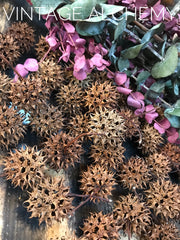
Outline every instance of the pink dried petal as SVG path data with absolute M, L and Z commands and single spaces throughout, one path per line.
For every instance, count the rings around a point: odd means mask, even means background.
M 57 41 L 55 37 L 46 37 L 46 41 L 47 41 L 50 47 L 55 47 L 57 45 Z
M 64 23 L 64 26 L 67 32 L 70 33 L 75 33 L 75 28 L 72 24 L 68 23 Z
M 101 67 L 102 65 L 102 56 L 99 54 L 95 54 L 90 60 L 93 64 L 93 65 L 97 67 Z
M 78 58 L 76 57 L 75 59 L 74 70 L 78 72 L 80 70 L 84 67 L 86 63 L 86 59 L 84 55 Z
M 143 102 L 144 96 L 139 92 L 134 92 L 136 93 L 131 93 L 133 94 L 129 95 L 127 101 L 128 105 L 136 108 L 140 108 L 144 107 L 144 100 Z
M 121 85 L 125 83 L 127 80 L 127 75 L 125 73 L 117 72 L 115 74 L 115 82 L 117 85 Z
M 179 137 L 179 133 L 178 132 L 175 128 L 171 127 L 165 132 L 167 132 L 168 140 L 170 143 L 175 143 Z
M 86 79 L 87 75 L 86 71 L 85 71 L 82 69 L 78 71 L 73 71 L 73 75 L 79 80 L 83 80 Z
M 24 68 L 29 71 L 34 72 L 38 71 L 39 67 L 38 62 L 36 59 L 32 58 L 28 58 L 25 62 L 24 64 Z
M 28 71 L 23 64 L 17 64 L 17 67 L 16 65 L 15 69 L 22 77 L 25 77 L 28 73 Z
M 158 117 L 158 113 L 154 112 L 150 113 L 146 113 L 145 116 L 146 121 L 150 124 Z
M 128 95 L 133 91 L 127 88 L 121 87 L 117 87 L 118 92 L 122 93 L 123 94 Z
M 135 115 L 142 117 L 143 112 L 144 114 L 145 108 L 146 107 L 141 107 L 143 108 L 136 109 L 134 113 L 135 113 Z

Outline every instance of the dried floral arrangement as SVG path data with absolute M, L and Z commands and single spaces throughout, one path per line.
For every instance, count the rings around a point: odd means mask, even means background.
M 59 239 L 76 240 L 121 239 L 122 232 L 127 235 L 129 240 L 133 234 L 141 240 L 179 239 L 179 232 L 176 225 L 180 215 L 180 194 L 179 190 L 180 166 L 179 132 L 180 124 L 179 76 L 179 27 L 178 18 L 174 16 L 171 22 L 167 11 L 165 24 L 160 17 L 153 21 L 149 18 L 144 29 L 141 21 L 136 21 L 133 11 L 134 6 L 138 8 L 149 4 L 146 0 L 98 1 L 79 0 L 71 2 L 58 0 L 52 3 L 54 11 L 51 15 L 45 7 L 43 14 L 50 34 L 45 37 L 41 36 L 36 44 L 34 30 L 25 23 L 14 23 L 5 34 L 0 34 L 0 66 L 1 70 L 0 89 L 0 125 L 1 131 L 0 148 L 7 153 L 1 162 L 4 168 L 4 175 L 16 187 L 18 186 L 29 195 L 24 204 L 31 216 L 39 219 L 39 224 L 44 222 L 47 227 L 46 238 L 52 240 Z M 86 217 L 81 219 L 81 224 L 71 231 L 67 224 L 85 204 L 89 204 L 89 212 L 86 212 Z M 70 10 L 81 5 L 83 21 L 63 21 L 62 17 L 67 18 L 67 6 Z M 20 145 L 26 133 L 36 133 L 39 142 L 36 146 Z M 28 51 L 32 48 L 36 49 L 36 58 L 29 58 L 22 64 L 16 64 L 21 54 Z M 129 158 L 126 154 L 126 144 L 129 140 L 139 150 Z M 6 72 L 7 67 L 14 70 L 14 78 L 10 79 Z M 41 7 L 41 1 L 33 0 L 29 3 L 36 7 Z M 124 9 L 129 4 L 126 18 L 121 19 Z M 98 205 L 108 206 L 108 211 L 98 210 Z M 104 22 L 99 14 L 100 7 L 104 8 Z M 94 9 L 93 16 L 87 21 L 91 13 L 88 9 Z M 153 7 L 165 6 L 159 1 Z M 73 178 L 74 172 L 78 172 L 78 177 Z M 79 186 L 74 192 L 73 185 Z M 168 94 L 172 95 L 172 100 L 168 99 Z M 150 16 L 147 8 L 146 17 Z M 113 14 L 115 19 L 108 17 Z M 151 58 L 150 64 L 146 59 Z M 62 232 L 64 222 L 66 226 Z

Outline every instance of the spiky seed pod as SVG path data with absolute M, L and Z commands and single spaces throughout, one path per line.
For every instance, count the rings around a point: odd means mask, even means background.
M 88 124 L 89 132 L 92 132 L 100 135 L 94 136 L 94 142 L 97 143 L 97 141 L 101 141 L 103 145 L 107 143 L 107 144 L 114 145 L 114 144 L 122 142 L 125 130 L 125 122 L 123 118 L 115 111 L 117 110 L 110 110 L 106 108 L 101 108 L 103 109 L 96 110 L 95 113 L 91 114 L 90 116 L 90 120 Z
M 68 220 L 63 218 L 61 222 L 53 221 L 51 226 L 47 226 L 46 229 L 45 239 L 48 240 L 77 240 L 77 238 L 74 232 L 69 228 L 68 224 Z
M 79 114 L 81 115 L 77 115 L 73 117 L 72 117 L 67 125 L 67 129 L 69 130 L 69 135 L 72 136 L 76 137 L 77 136 L 83 133 L 87 133 L 88 131 L 87 127 L 88 123 L 88 118 L 89 118 L 87 114 Z
M 147 195 L 147 202 L 149 206 L 153 210 L 156 215 L 156 216 L 160 216 L 161 218 L 166 220 L 171 219 L 178 217 L 179 213 L 180 205 L 180 195 L 178 187 L 178 185 L 172 184 L 169 180 L 167 181 L 164 179 L 158 179 L 157 182 L 154 182 L 150 184 L 150 189 L 146 191 Z
M 162 137 L 154 127 L 147 124 L 142 128 L 142 142 L 140 146 L 141 149 L 143 154 L 148 154 L 155 153 L 160 145 L 163 144 L 163 139 Z
M 37 73 L 36 71 L 36 76 L 42 80 L 42 86 L 50 89 L 50 91 L 55 90 L 56 90 L 62 86 L 63 86 L 64 76 L 62 66 L 57 64 L 53 59 L 45 59 L 44 61 L 39 64 L 39 69 Z
M 39 219 L 39 224 L 41 224 L 45 220 L 46 224 L 51 225 L 53 220 L 60 221 L 62 220 L 62 218 L 68 217 L 68 213 L 72 210 L 72 200 L 67 196 L 69 192 L 69 187 L 65 187 L 64 183 L 62 179 L 54 178 L 44 178 L 39 185 L 36 186 L 36 188 L 33 188 L 32 192 L 30 192 L 28 200 L 24 202 L 26 206 L 28 211 L 32 213 L 30 218 L 34 217 L 38 217 Z
M 105 240 L 110 239 L 117 240 L 120 238 L 116 224 L 116 222 L 113 218 L 113 214 L 109 214 L 103 215 L 102 211 L 98 213 L 91 213 L 91 214 L 84 222 L 84 227 L 82 228 L 83 232 L 82 240 L 96 240 L 94 239 Z
M 9 92 L 11 84 L 10 86 L 11 79 L 5 74 L 2 74 L 0 71 L 0 99 L 1 105 L 7 104 L 9 101 Z
M 44 176 L 44 173 L 46 169 L 44 156 L 43 158 L 42 153 L 43 152 L 37 151 L 36 147 L 31 148 L 26 146 L 26 149 L 22 148 L 19 150 L 15 150 L 15 151 L 10 153 L 10 154 L 4 161 L 4 167 L 5 165 L 4 171 L 7 179 L 11 179 L 12 183 L 16 186 L 20 186 L 23 189 L 32 188 L 36 186 Z
M 126 163 L 122 165 L 122 168 L 119 174 L 119 175 L 124 186 L 130 189 L 137 188 L 141 189 L 148 186 L 147 185 L 148 181 L 151 179 L 151 175 L 150 175 L 148 167 L 144 160 L 145 159 L 143 159 L 139 157 L 131 157 Z
M 124 118 L 125 122 L 126 130 L 124 134 L 126 138 L 132 138 L 133 136 L 137 136 L 139 131 L 140 131 L 140 122 L 138 117 L 134 115 L 133 111 L 127 108 L 121 108 L 120 111 L 120 115 Z
M 47 142 L 45 142 L 45 146 L 44 150 L 47 160 L 47 161 L 50 165 L 52 167 L 56 169 L 62 168 L 66 169 L 70 166 L 74 166 L 74 163 L 80 161 L 80 157 L 83 152 L 82 146 L 77 142 L 73 142 L 74 138 L 73 138 L 66 134 L 62 132 L 61 132 L 54 136 L 51 136 L 51 138 L 48 138 Z M 68 146 L 69 143 L 71 143 L 72 144 Z
M 139 235 L 143 232 L 146 232 L 146 227 L 148 227 L 151 223 L 150 211 L 145 206 L 143 202 L 140 202 L 139 198 L 136 196 L 131 195 L 133 194 L 129 194 L 126 196 L 121 197 L 121 200 L 117 201 L 115 208 L 113 212 L 114 213 L 114 217 L 117 221 L 118 226 L 126 232 L 130 232 Z
M 179 239 L 179 231 L 174 224 L 173 224 L 169 222 L 165 223 L 162 223 L 164 224 L 152 226 L 152 228 L 148 236 L 149 237 L 144 239 L 148 240 L 175 240 Z
M 62 110 L 63 113 L 64 111 L 64 114 L 70 114 L 71 116 L 75 116 L 75 115 L 80 113 L 83 105 L 84 92 L 83 92 L 78 80 L 75 81 L 70 81 L 68 84 L 61 87 L 57 95 L 57 101 Z
M 5 147 L 7 150 L 10 145 L 12 146 L 18 143 L 18 142 L 24 135 L 26 128 L 23 124 L 23 119 L 21 115 L 12 107 L 11 108 L 6 106 L 7 105 L 1 105 L 0 108 L 0 143 L 1 147 Z
M 171 170 L 169 158 L 161 153 L 155 153 L 150 155 L 146 158 L 146 160 L 148 165 L 153 175 L 158 176 L 156 177 L 164 178 L 168 177 L 168 174 Z
M 37 110 L 36 115 L 31 118 L 30 119 L 30 126 L 32 127 L 32 131 L 36 132 L 36 133 L 42 137 L 47 137 L 58 132 L 58 131 L 62 129 L 63 125 L 63 121 L 62 112 L 56 107 L 44 104 L 42 107 Z
M 125 149 L 120 142 L 119 144 L 113 146 L 113 145 L 106 144 L 103 148 L 101 144 L 97 143 L 98 144 L 93 144 L 91 147 L 91 157 L 94 161 L 95 163 L 99 163 L 100 165 L 105 167 L 107 168 L 114 169 L 118 170 L 122 164 L 123 162 Z
M 14 23 L 8 28 L 7 34 L 8 34 L 13 37 L 15 43 L 16 42 L 17 42 L 20 48 L 21 53 L 24 53 L 25 51 L 29 51 L 32 46 L 33 46 L 35 42 L 35 38 L 34 29 L 25 22 L 20 22 L 22 21 Z
M 163 152 L 161 153 L 168 157 L 173 166 L 174 167 L 180 170 L 180 147 L 176 145 L 169 143 L 168 143 L 162 148 L 161 152 Z
M 40 60 L 41 60 L 48 51 L 50 47 L 44 36 L 40 36 L 39 40 L 35 47 L 36 53 L 37 51 L 37 59 Z M 57 51 L 55 51 L 55 52 L 51 50 L 47 56 L 46 59 L 51 59 L 57 62 L 60 56 L 60 53 Z
M 20 110 L 21 109 L 23 109 L 28 112 L 32 112 L 36 111 L 37 107 L 41 107 L 43 102 L 48 100 L 49 98 L 49 90 L 42 86 L 42 82 L 41 79 L 35 77 L 31 74 L 25 79 L 21 81 L 19 80 L 15 83 L 11 83 L 11 88 L 9 92 L 10 93 L 10 97 L 9 97 L 14 105 Z
M 88 107 L 89 111 L 89 112 L 93 112 L 100 107 L 104 107 L 103 106 L 111 108 L 117 104 L 117 96 L 116 87 L 111 84 L 112 83 L 105 82 L 100 84 L 97 82 L 95 82 L 90 89 L 86 90 L 84 99 L 85 101 L 85 107 Z
M 13 63 L 17 60 L 20 55 L 20 48 L 17 42 L 15 42 L 13 37 L 8 34 L 4 35 L 0 33 L 0 51 L 1 55 L 3 55 L 13 66 Z M 10 67 L 1 57 L 0 59 L 0 68 L 2 68 L 4 70 Z
M 83 172 L 82 174 L 82 178 L 80 181 L 81 185 L 80 189 L 82 190 L 85 195 L 89 195 L 92 196 L 91 200 L 95 202 L 96 201 L 100 201 L 100 198 L 103 198 L 108 199 L 109 196 L 112 195 L 111 193 L 113 189 L 113 186 L 116 185 L 115 179 L 113 178 L 114 176 L 115 175 L 104 167 L 99 164 L 96 164 L 96 165 L 88 167 L 87 171 Z

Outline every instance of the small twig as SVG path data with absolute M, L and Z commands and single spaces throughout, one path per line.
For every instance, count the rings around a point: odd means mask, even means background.
M 2 54 L 0 54 L 0 58 L 5 62 L 8 64 L 6 65 L 9 65 L 12 69 L 18 76 L 21 80 L 25 80 L 24 79 L 19 73 L 13 66 L 10 62 L 11 61 L 7 60 L 7 58 Z
M 50 46 L 48 50 L 41 59 L 39 63 L 40 64 L 45 60 L 52 48 Z
M 82 202 L 76 207 L 73 209 L 70 215 L 71 217 L 73 215 L 75 211 L 76 211 L 82 206 L 90 200 L 92 196 L 90 195 L 87 199 Z

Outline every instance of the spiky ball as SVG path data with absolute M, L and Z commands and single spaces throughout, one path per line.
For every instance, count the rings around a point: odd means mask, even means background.
M 153 153 L 155 154 L 150 154 L 146 159 L 148 165 L 153 175 L 158 176 L 156 177 L 164 178 L 168 177 L 168 174 L 171 170 L 169 158 L 161 153 Z
M 119 173 L 120 178 L 123 183 L 124 186 L 132 190 L 134 188 L 139 188 L 141 189 L 147 186 L 147 183 L 150 181 L 151 177 L 148 167 L 144 160 L 145 159 L 143 159 L 139 157 L 131 157 L 127 162 L 122 165 L 122 168 L 120 172 Z
M 99 140 L 103 145 L 107 143 L 111 145 L 122 142 L 124 138 L 125 126 L 125 122 L 124 120 L 118 113 L 115 109 L 111 110 L 110 110 L 106 108 L 101 108 L 103 109 L 96 110 L 94 114 L 93 112 L 90 116 L 90 119 L 88 124 L 89 132 L 95 133 L 100 135 L 94 136 L 94 141 L 96 144 Z
M 91 213 L 91 214 L 84 222 L 84 227 L 82 228 L 83 232 L 82 240 L 93 240 L 98 239 L 105 240 L 109 239 L 118 240 L 120 237 L 118 233 L 118 230 L 116 225 L 116 221 L 114 220 L 112 215 L 110 214 L 103 215 L 102 211 L 98 213 Z
M 80 181 L 81 185 L 80 189 L 82 190 L 85 195 L 93 196 L 91 198 L 92 201 L 100 201 L 100 198 L 103 198 L 108 199 L 109 196 L 112 195 L 113 186 L 116 184 L 114 177 L 114 174 L 99 164 L 96 164 L 96 165 L 88 167 L 87 171 L 86 171 L 82 173 L 82 177 Z
M 30 117 L 30 126 L 32 127 L 32 131 L 36 132 L 36 133 L 42 137 L 47 137 L 58 132 L 58 131 L 62 129 L 63 125 L 63 116 L 61 111 L 56 107 L 44 104 L 42 104 L 42 105 L 36 112 L 35 117 L 34 115 L 31 119 Z
M 100 143 L 96 143 L 98 144 L 93 144 L 91 147 L 91 153 L 90 157 L 94 160 L 95 163 L 99 163 L 100 165 L 111 169 L 115 169 L 118 170 L 121 166 L 123 163 L 125 149 L 120 142 L 119 144 L 112 146 L 114 145 L 105 144 L 104 148 Z
M 0 71 L 0 99 L 1 105 L 7 104 L 9 101 L 9 95 L 10 85 L 11 87 L 10 82 L 12 81 L 6 74 L 2 74 Z
M 91 112 L 93 112 L 100 107 L 102 107 L 104 106 L 108 108 L 108 107 L 112 107 L 116 105 L 117 103 L 117 94 L 115 86 L 114 86 L 110 83 L 106 82 L 102 83 L 95 82 L 92 86 L 92 87 L 85 91 L 85 96 L 84 98 L 85 102 L 85 106 L 89 108 L 87 109 Z
M 172 184 L 169 180 L 167 181 L 163 179 L 158 179 L 157 182 L 154 182 L 150 184 L 150 189 L 146 191 L 147 195 L 147 202 L 149 206 L 154 212 L 156 216 L 160 216 L 161 218 L 166 220 L 171 219 L 178 217 L 179 213 L 180 205 L 180 195 L 178 185 Z
M 18 143 L 18 142 L 24 135 L 26 128 L 23 124 L 23 120 L 22 116 L 18 113 L 18 111 L 13 108 L 15 107 L 8 107 L 5 105 L 0 105 L 0 143 L 1 147 L 6 147 L 4 148 L 8 149 L 10 145 L 12 146 Z
M 163 154 L 168 157 L 173 167 L 177 168 L 180 172 L 180 147 L 177 145 L 169 143 L 168 143 L 162 148 L 162 152 L 161 150 L 162 154 Z
M 60 221 L 62 220 L 62 218 L 68 217 L 68 213 L 72 210 L 72 202 L 70 198 L 68 197 L 69 189 L 69 188 L 65 186 L 62 179 L 54 178 L 44 178 L 39 185 L 37 185 L 35 189 L 34 187 L 32 192 L 30 192 L 28 200 L 24 202 L 26 206 L 28 211 L 32 213 L 30 218 L 34 217 L 38 217 L 39 221 L 39 225 L 40 224 L 45 220 L 46 224 L 51 225 L 53 220 Z
M 4 56 L 10 63 L 11 64 L 15 63 L 15 61 L 19 58 L 20 54 L 20 48 L 18 44 L 18 42 L 14 41 L 14 38 L 10 35 L 9 34 L 3 35 L 1 32 L 0 34 L 0 54 Z M 7 63 L 7 62 L 3 60 L 4 59 L 0 57 L 0 68 L 4 70 L 10 67 Z
M 142 148 L 142 153 L 145 154 L 155 153 L 159 147 L 159 146 L 163 144 L 163 142 L 164 142 L 162 137 L 156 129 L 154 129 L 154 127 L 147 124 L 142 128 L 141 133 L 142 131 L 142 142 L 140 146 L 141 150 Z
M 114 213 L 114 217 L 117 221 L 117 223 L 120 229 L 124 230 L 126 233 L 130 232 L 139 235 L 143 232 L 146 232 L 146 227 L 150 225 L 151 223 L 150 211 L 145 206 L 143 202 L 140 202 L 139 198 L 136 196 L 131 195 L 133 194 L 129 194 L 126 196 L 124 196 L 116 203 L 115 208 L 113 212 Z
M 4 171 L 7 179 L 11 179 L 12 182 L 15 187 L 19 186 L 23 189 L 31 188 L 35 187 L 44 176 L 46 168 L 45 164 L 45 160 L 43 156 L 42 157 L 42 152 L 38 151 L 34 146 L 33 148 L 25 146 L 25 150 L 23 147 L 19 150 L 14 150 L 13 152 L 11 151 L 9 156 L 4 160 Z
M 56 169 L 60 169 L 62 168 L 66 169 L 70 166 L 74 166 L 75 162 L 79 162 L 80 161 L 80 157 L 83 152 L 81 145 L 76 141 L 74 143 L 74 138 L 71 137 L 65 133 L 61 132 L 56 135 L 50 137 L 52 138 L 48 138 L 47 142 L 45 142 L 44 152 L 48 163 L 50 164 L 50 166 Z
M 23 22 L 19 21 L 21 22 L 16 22 L 11 25 L 8 29 L 7 34 L 8 34 L 13 37 L 15 43 L 16 42 L 17 42 L 20 48 L 21 53 L 24 53 L 25 51 L 29 51 L 32 46 L 33 46 L 35 42 L 35 38 L 34 29 L 25 22 Z

